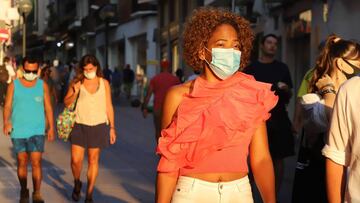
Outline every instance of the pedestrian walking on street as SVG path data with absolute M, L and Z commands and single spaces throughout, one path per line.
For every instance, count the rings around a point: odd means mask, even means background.
M 251 63 L 245 70 L 245 72 L 254 76 L 257 81 L 265 82 L 271 84 L 276 93 L 279 97 L 279 101 L 275 107 L 271 111 L 271 116 L 266 123 L 268 139 L 270 151 L 274 165 L 275 175 L 276 194 L 278 195 L 285 172 L 284 161 L 285 158 L 294 155 L 294 139 L 292 127 L 292 124 L 288 115 L 287 106 L 292 95 L 292 82 L 289 70 L 287 65 L 275 59 L 275 57 L 277 50 L 278 39 L 276 35 L 272 34 L 266 34 L 261 41 L 261 57 L 256 61 Z
M 11 62 L 11 59 L 8 57 L 4 57 L 4 64 L 8 73 L 8 77 L 7 84 L 10 84 L 12 81 L 16 79 L 16 75 L 15 70 Z
M 123 88 L 126 95 L 127 99 L 130 99 L 131 93 L 131 92 L 135 78 L 135 74 L 133 70 L 130 68 L 130 64 L 126 64 L 125 68 L 123 70 L 123 82 L 124 88 Z
M 164 99 L 166 93 L 172 86 L 180 84 L 180 80 L 175 76 L 170 73 L 169 70 L 170 63 L 166 60 L 165 60 L 161 62 L 161 73 L 158 74 L 151 79 L 149 86 L 146 92 L 146 96 L 144 102 L 142 106 L 142 112 L 144 117 L 146 117 L 148 113 L 148 111 L 147 106 L 149 101 L 152 94 L 154 94 L 154 103 L 153 114 L 155 129 L 155 138 L 157 143 L 160 136 L 162 108 Z
M 41 78 L 44 82 L 46 82 L 49 88 L 50 96 L 53 109 L 55 109 L 58 102 L 58 100 L 56 92 L 57 91 L 55 85 L 54 81 L 51 79 L 50 74 L 51 76 L 51 71 L 50 66 L 45 66 L 41 71 L 40 79 Z
M 183 71 L 181 68 L 178 68 L 175 73 L 175 75 L 180 79 L 178 80 L 182 83 L 185 82 L 185 79 Z
M 211 203 L 221 203 L 236 202 L 253 203 L 253 198 L 248 176 L 248 155 L 250 155 L 250 165 L 264 202 L 276 203 L 273 166 L 268 147 L 265 121 L 270 117 L 269 111 L 277 104 L 277 96 L 270 90 L 271 84 L 258 82 L 251 76 L 237 71 L 242 69 L 247 65 L 252 47 L 253 35 L 248 21 L 234 13 L 220 9 L 207 7 L 196 9 L 185 25 L 183 40 L 184 44 L 184 58 L 187 64 L 195 70 L 202 69 L 202 74 L 194 80 L 186 82 L 170 89 L 166 95 L 163 106 L 162 129 L 157 151 L 161 156 L 158 166 L 158 170 L 156 194 L 156 203 L 194 203 L 202 202 Z
M 3 131 L 6 136 L 10 136 L 13 144 L 13 149 L 16 154 L 17 160 L 17 173 L 21 188 L 20 195 L 20 203 L 29 202 L 29 191 L 27 187 L 27 166 L 31 159 L 33 187 L 32 199 L 33 203 L 43 203 L 44 201 L 40 193 L 40 189 L 42 178 L 42 168 L 41 161 L 44 150 L 44 135 L 47 134 L 49 142 L 54 140 L 54 122 L 52 105 L 51 105 L 49 89 L 48 85 L 40 79 L 38 79 L 39 63 L 35 59 L 29 58 L 25 58 L 23 62 L 23 77 L 15 80 L 9 84 L 7 91 L 3 115 L 4 121 L 4 127 Z M 45 125 L 47 119 L 49 121 L 47 126 Z
M 356 76 L 343 84 L 340 88 L 336 98 L 332 115 L 331 124 L 325 147 L 322 151 L 324 156 L 326 157 L 326 174 L 327 196 L 330 203 L 337 202 L 360 202 L 360 195 L 359 191 L 360 185 L 360 165 L 359 161 L 360 153 L 358 149 L 360 149 L 360 131 L 359 133 L 360 125 L 359 108 L 360 94 L 360 76 Z M 348 62 L 350 64 L 358 69 L 360 68 L 360 53 L 358 49 L 356 54 L 349 57 Z
M 118 69 L 120 68 L 115 68 L 114 72 L 113 72 L 111 77 L 112 79 L 111 83 L 113 91 L 113 95 L 116 99 L 117 98 L 120 96 L 121 90 L 121 86 L 123 78 L 122 73 L 123 72 Z
M 327 39 L 324 47 L 317 59 L 313 74 L 309 85 L 308 94 L 302 96 L 303 113 L 304 117 L 303 121 L 304 125 L 304 137 L 302 138 L 298 161 L 304 163 L 301 167 L 297 167 L 295 173 L 293 192 L 292 198 L 294 203 L 310 202 L 323 203 L 329 202 L 326 195 L 325 166 L 325 158 L 322 154 L 321 150 L 323 149 L 330 125 L 330 121 L 335 98 L 340 86 L 348 79 L 359 73 L 359 69 L 354 65 L 351 62 L 360 60 L 360 46 L 355 42 L 342 39 L 335 35 L 330 35 Z M 331 157 L 334 147 L 330 148 L 324 148 L 325 155 Z M 342 115 L 340 119 L 345 119 L 349 118 Z M 344 127 L 344 131 L 346 126 L 342 126 L 340 130 Z
M 111 97 L 111 89 L 108 81 L 103 78 L 101 68 L 99 63 L 95 56 L 91 55 L 86 55 L 82 57 L 79 65 L 80 71 L 72 82 L 64 100 L 65 106 L 70 106 L 77 98 L 77 103 L 75 111 L 76 115 L 75 124 L 70 135 L 71 147 L 71 166 L 74 179 L 74 186 L 72 194 L 72 199 L 79 202 L 82 184 L 80 178 L 85 150 L 88 154 L 88 164 L 86 197 L 85 202 L 89 203 L 93 202 L 93 191 L 99 168 L 98 164 L 100 156 L 101 149 L 115 143 L 116 139 L 116 133 L 114 119 L 114 112 Z
M 113 72 L 107 67 L 106 66 L 103 70 L 104 79 L 106 79 L 111 85 L 112 80 L 112 76 Z

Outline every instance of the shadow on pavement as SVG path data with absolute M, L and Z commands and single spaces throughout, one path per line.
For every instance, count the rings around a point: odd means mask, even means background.
M 0 159 L 0 182 L 2 186 L 1 189 L 1 197 L 5 199 L 13 200 L 15 195 L 19 194 L 18 193 L 18 184 L 16 172 L 16 167 L 15 169 L 14 164 L 11 163 L 6 160 L 1 156 Z

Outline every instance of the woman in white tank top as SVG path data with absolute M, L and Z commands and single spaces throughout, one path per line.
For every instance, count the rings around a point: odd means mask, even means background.
M 71 166 L 74 179 L 74 188 L 72 194 L 72 199 L 79 202 L 82 183 L 80 180 L 81 169 L 85 151 L 88 153 L 88 171 L 86 197 L 85 202 L 93 202 L 92 195 L 96 178 L 98 173 L 98 162 L 101 149 L 115 143 L 116 139 L 116 135 L 114 119 L 114 112 L 111 97 L 111 90 L 108 81 L 103 79 L 101 67 L 95 56 L 91 55 L 84 55 L 79 63 L 80 71 L 72 82 L 64 100 L 65 106 L 70 106 L 77 98 L 76 113 L 76 120 L 75 125 L 70 135 L 71 147 Z

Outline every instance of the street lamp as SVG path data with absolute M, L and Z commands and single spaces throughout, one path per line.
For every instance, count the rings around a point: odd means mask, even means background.
M 22 15 L 23 19 L 23 48 L 22 52 L 23 58 L 26 56 L 26 18 L 30 13 L 31 12 L 33 7 L 31 1 L 29 0 L 20 0 L 19 3 L 19 13 Z
M 103 6 L 99 12 L 99 16 L 105 23 L 105 68 L 109 68 L 108 63 L 108 35 L 109 21 L 114 17 L 116 13 L 114 8 L 115 8 L 114 6 L 110 4 L 107 4 Z

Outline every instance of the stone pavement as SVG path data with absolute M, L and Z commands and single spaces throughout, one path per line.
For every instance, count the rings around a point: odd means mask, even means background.
M 151 115 L 145 119 L 141 116 L 139 108 L 130 107 L 127 101 L 123 100 L 113 102 L 117 104 L 115 109 L 116 113 L 116 124 L 118 135 L 118 139 L 116 144 L 103 151 L 101 157 L 99 175 L 95 187 L 94 198 L 95 202 L 105 203 L 126 202 L 154 202 L 156 168 L 157 158 L 154 153 L 155 145 L 153 124 Z M 54 203 L 71 202 L 71 195 L 73 182 L 71 173 L 70 162 L 70 144 L 57 139 L 56 141 L 51 143 L 47 142 L 43 160 L 43 177 L 42 192 L 46 202 Z M 1 134 L 0 139 L 0 203 L 13 203 L 18 202 L 19 185 L 17 180 L 16 171 L 16 162 L 13 154 L 11 150 L 11 142 L 9 137 L 6 137 Z M 295 158 L 290 158 L 286 160 L 287 172 L 284 179 L 284 183 L 281 191 L 279 201 L 282 203 L 290 202 Z M 81 178 L 82 182 L 86 182 L 86 171 L 87 165 L 84 161 L 83 172 Z M 255 202 L 261 202 L 259 195 L 254 190 Z M 31 177 L 29 174 L 28 179 L 28 186 L 32 192 Z M 82 190 L 82 198 L 80 202 L 84 201 L 85 184 Z M 2 111 L 0 117 L 2 120 Z

